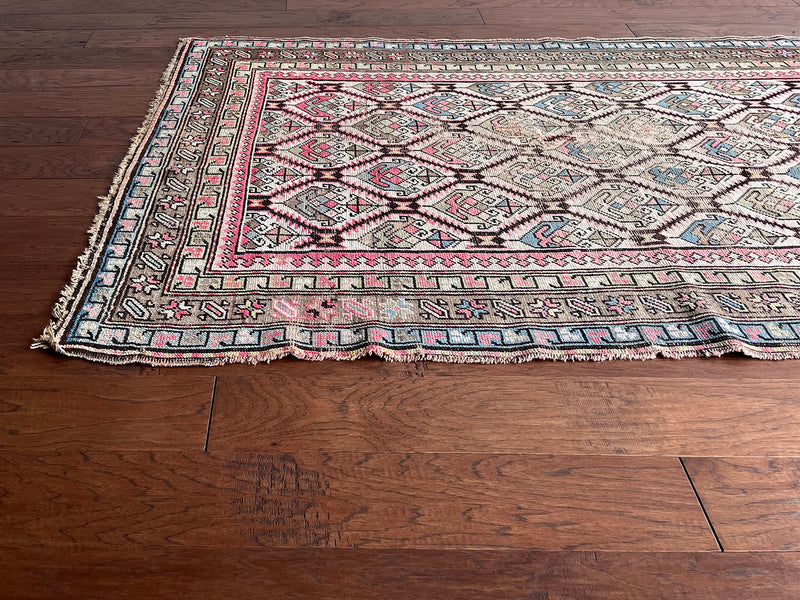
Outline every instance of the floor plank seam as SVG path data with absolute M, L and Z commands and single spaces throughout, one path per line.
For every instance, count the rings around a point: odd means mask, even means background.
M 725 550 L 717 533 L 715 528 L 701 499 L 694 483 L 685 465 L 683 458 L 679 456 L 679 461 L 686 477 L 691 487 L 697 501 L 702 511 L 711 532 L 719 548 L 720 552 L 724 553 Z
M 74 146 L 78 146 L 81 142 L 86 132 L 89 123 L 91 119 L 90 118 L 86 118 L 83 124 L 83 126 L 80 133 L 77 138 L 77 140 Z
M 214 380 L 212 390 L 211 403 L 210 403 L 208 420 L 205 438 L 203 451 L 206 452 L 208 451 L 209 437 L 213 414 L 214 402 L 216 394 L 218 376 L 214 376 Z

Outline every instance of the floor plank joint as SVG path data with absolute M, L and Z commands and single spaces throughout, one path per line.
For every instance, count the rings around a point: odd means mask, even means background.
M 708 526 L 715 540 L 720 552 L 726 552 L 717 533 L 700 496 L 685 465 L 683 458 L 680 458 L 680 463 L 684 473 L 691 487 L 697 501 L 702 511 Z

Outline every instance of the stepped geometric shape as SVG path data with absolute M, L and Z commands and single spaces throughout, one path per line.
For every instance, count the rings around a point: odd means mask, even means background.
M 306 225 L 315 225 L 323 227 L 333 227 L 348 223 L 379 210 L 385 203 L 377 199 L 368 198 L 365 193 L 352 190 L 337 183 L 316 183 L 304 187 L 280 200 L 273 203 L 269 208 L 274 211 L 280 211 L 287 216 L 302 219 Z
M 242 225 L 242 236 L 240 240 L 240 248 L 247 251 L 266 250 L 274 250 L 280 248 L 286 248 L 294 243 L 307 239 L 304 232 L 274 219 L 267 215 L 255 213 Z
M 527 109 L 570 121 L 586 121 L 607 113 L 614 109 L 617 105 L 606 100 L 587 94 L 575 92 L 556 92 L 537 97 L 523 102 L 522 106 Z
M 561 249 L 574 248 L 596 249 L 611 248 L 620 244 L 625 239 L 623 235 L 608 226 L 603 225 L 599 226 L 591 222 L 565 215 L 551 215 L 533 223 L 522 229 L 523 233 L 519 239 L 524 244 L 536 249 Z
M 686 218 L 667 230 L 666 235 L 671 242 L 680 245 L 687 245 L 721 247 L 735 246 L 752 247 L 768 247 L 799 244 L 800 240 L 794 233 L 771 226 L 765 226 L 744 217 L 718 212 L 712 213 L 698 213 Z
M 722 97 L 693 90 L 670 91 L 660 96 L 646 100 L 644 105 L 653 107 L 665 112 L 697 120 L 718 120 L 744 107 L 741 103 Z
M 728 122 L 728 126 L 734 131 L 757 136 L 767 140 L 795 144 L 800 143 L 800 115 L 778 108 L 752 108 L 735 115 Z
M 405 100 L 413 96 L 432 90 L 432 85 L 423 82 L 385 81 L 377 80 L 343 84 L 344 89 L 354 91 L 373 99 L 384 101 L 394 101 Z
M 343 172 L 343 179 L 349 183 L 390 198 L 405 199 L 413 198 L 451 180 L 449 172 L 444 170 L 406 159 L 396 158 L 388 158 L 361 166 L 348 169 Z
M 716 131 L 701 134 L 679 144 L 675 147 L 684 155 L 694 157 L 702 161 L 709 161 L 717 164 L 751 168 L 760 168 L 770 166 L 794 155 L 793 151 L 785 146 L 777 145 L 761 140 L 730 132 Z
M 459 121 L 479 115 L 497 107 L 495 103 L 491 101 L 470 96 L 465 94 L 446 91 L 424 96 L 407 102 L 406 107 L 425 116 L 448 122 Z
M 648 81 L 591 81 L 593 82 L 575 83 L 571 84 L 572 89 L 578 92 L 583 92 L 607 98 L 611 100 L 630 101 L 642 100 L 663 91 L 667 89 L 665 85 L 660 83 Z
M 313 176 L 311 171 L 266 157 L 255 157 L 251 164 L 248 179 L 249 184 L 248 189 L 248 194 L 270 194 L 308 180 Z
M 530 96 L 547 92 L 548 88 L 544 85 L 531 82 L 492 81 L 494 82 L 482 82 L 463 84 L 456 84 L 455 88 L 492 99 L 505 100 L 518 100 L 530 97 Z
M 640 162 L 652 156 L 651 152 L 642 147 L 609 135 L 601 129 L 580 129 L 572 131 L 569 135 L 553 139 L 546 144 L 544 152 L 546 155 L 578 165 L 610 171 L 615 171 L 636 162 Z
M 256 138 L 256 145 L 269 144 L 275 144 L 289 140 L 312 130 L 313 125 L 309 122 L 283 112 L 271 110 L 267 110 L 261 114 L 259 122 L 259 129 Z
M 489 169 L 484 176 L 485 180 L 501 187 L 510 189 L 519 193 L 525 194 L 535 199 L 558 200 L 575 193 L 588 186 L 596 180 L 591 171 L 562 162 L 549 157 L 521 156 Z
M 800 112 L 800 92 L 793 91 L 789 91 L 775 98 L 771 98 L 768 102 L 770 105 L 775 106 L 797 112 Z
M 464 246 L 464 239 L 446 228 L 430 223 L 426 220 L 410 215 L 401 215 L 389 221 L 384 222 L 359 238 L 360 242 L 370 249 L 393 250 L 417 250 L 428 251 L 432 249 L 449 251 Z
M 728 211 L 741 212 L 770 222 L 780 226 L 796 228 L 800 226 L 800 187 L 786 185 L 781 183 L 768 181 L 753 181 L 720 198 L 719 202 L 720 206 Z
M 785 85 L 779 81 L 773 80 L 761 80 L 739 79 L 734 79 L 709 80 L 701 81 L 690 81 L 687 85 L 691 88 L 713 93 L 734 99 L 751 100 L 757 100 L 771 96 L 786 89 Z
M 342 130 L 366 137 L 371 141 L 381 144 L 396 145 L 410 142 L 430 132 L 433 128 L 431 123 L 418 117 L 396 110 L 384 110 L 374 112 L 349 124 L 342 124 Z
M 744 176 L 732 168 L 698 161 L 687 157 L 672 156 L 652 158 L 641 165 L 631 167 L 626 174 L 626 180 L 640 183 L 659 191 L 669 193 L 677 196 L 690 197 L 716 194 L 745 180 Z
M 373 157 L 378 154 L 377 147 L 363 143 L 356 142 L 344 136 L 330 132 L 320 132 L 288 144 L 284 145 L 277 150 L 277 154 L 294 161 L 298 161 L 305 165 L 322 169 L 337 168 Z
M 320 92 L 289 102 L 286 107 L 296 111 L 301 115 L 316 122 L 328 123 L 337 121 L 345 117 L 349 117 L 374 107 L 374 103 L 368 100 L 354 97 L 349 94 Z
M 641 108 L 630 109 L 626 108 L 596 121 L 596 126 L 603 129 L 612 135 L 631 141 L 649 144 L 670 145 L 693 134 L 702 131 L 701 127 L 693 122 L 652 110 Z
M 449 168 L 480 169 L 504 157 L 508 156 L 511 150 L 507 144 L 498 143 L 490 138 L 482 137 L 470 133 L 454 132 L 443 132 L 412 146 L 410 151 L 411 155 Z
M 571 212 L 591 217 L 599 218 L 605 221 L 634 231 L 643 229 L 654 230 L 668 223 L 676 217 L 687 212 L 685 204 L 669 195 L 652 191 L 625 181 L 609 181 L 595 186 L 570 203 Z
M 531 215 L 538 208 L 527 199 L 502 192 L 484 184 L 474 183 L 472 184 L 459 184 L 447 189 L 444 193 L 420 200 L 422 207 L 420 211 L 438 218 L 443 218 L 474 232 L 483 233 L 496 231 L 513 223 L 519 215 Z
M 517 146 L 528 146 L 539 143 L 547 137 L 565 134 L 571 130 L 568 124 L 550 117 L 534 114 L 530 112 L 516 109 L 512 109 L 492 113 L 490 116 L 479 117 L 466 122 L 466 128 L 470 131 L 482 136 L 489 136 L 496 140 Z

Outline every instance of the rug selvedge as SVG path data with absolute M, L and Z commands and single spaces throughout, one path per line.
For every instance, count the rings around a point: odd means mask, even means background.
M 157 98 L 90 232 L 91 242 L 54 312 L 54 320 L 35 345 L 94 360 L 162 365 L 255 362 L 291 355 L 307 359 L 352 359 L 372 353 L 396 360 L 428 359 L 457 362 L 509 362 L 539 358 L 589 360 L 716 355 L 735 350 L 759 358 L 800 358 L 800 42 L 793 40 L 711 40 L 457 41 L 189 39 L 182 42 Z

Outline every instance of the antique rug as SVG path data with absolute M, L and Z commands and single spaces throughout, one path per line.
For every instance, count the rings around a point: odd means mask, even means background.
M 466 41 L 199 39 L 183 40 L 149 114 L 100 209 L 90 233 L 90 243 L 54 310 L 54 319 L 34 345 L 103 362 L 175 365 L 265 361 L 288 355 L 306 359 L 351 359 L 374 353 L 389 359 L 488 363 L 530 360 L 685 357 L 735 352 L 772 359 L 800 357 L 800 39 Z

